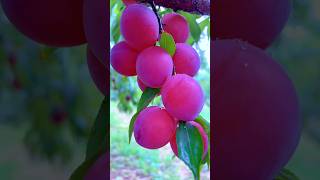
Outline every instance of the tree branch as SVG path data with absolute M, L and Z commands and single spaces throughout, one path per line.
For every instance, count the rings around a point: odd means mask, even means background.
M 154 2 L 155 4 L 163 7 L 170 8 L 176 11 L 176 10 L 180 10 L 195 14 L 206 15 L 210 15 L 210 0 L 154 0 Z M 147 1 L 145 0 L 138 0 L 136 1 L 144 3 Z
M 159 26 L 159 34 L 161 34 L 163 30 L 163 27 L 161 22 L 161 18 L 159 16 L 158 11 L 155 6 L 155 4 L 153 0 L 149 0 L 149 4 L 151 5 L 152 9 L 154 12 L 157 18 Z

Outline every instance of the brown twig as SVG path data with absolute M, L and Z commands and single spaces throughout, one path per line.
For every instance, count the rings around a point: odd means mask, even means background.
M 157 5 L 175 10 L 180 10 L 191 13 L 196 14 L 205 15 L 209 15 L 210 13 L 210 0 L 154 0 L 154 4 Z M 147 1 L 145 0 L 136 0 L 143 3 L 144 3 Z
M 159 34 L 161 34 L 163 30 L 163 28 L 162 24 L 161 19 L 156 8 L 155 4 L 153 0 L 149 0 L 148 2 L 152 8 L 152 9 L 156 16 L 158 21 L 159 27 Z

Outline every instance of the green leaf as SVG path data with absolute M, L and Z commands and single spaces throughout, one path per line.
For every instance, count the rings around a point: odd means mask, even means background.
M 173 38 L 172 35 L 166 32 L 163 32 L 161 35 L 160 43 L 160 47 L 161 47 L 167 51 L 170 55 L 171 56 L 173 56 L 175 52 L 176 48 L 176 46 Z
M 107 143 L 107 126 L 109 110 L 109 104 L 107 100 L 105 98 L 100 108 L 100 110 L 93 127 L 92 127 L 87 146 L 86 155 L 86 160 L 91 158 L 100 152 L 104 152 L 106 151 Z
M 117 43 L 119 41 L 120 37 L 120 28 L 119 23 L 116 23 L 116 24 L 113 29 L 112 32 L 112 36 L 115 43 Z
M 173 10 L 169 8 L 167 8 L 162 11 L 158 12 L 158 13 L 161 17 L 166 14 L 174 12 L 173 11 Z
M 132 136 L 134 124 L 138 115 L 140 112 L 138 112 L 134 114 L 130 121 L 128 133 L 129 137 L 129 144 L 130 144 Z
M 276 180 L 299 180 L 299 179 L 294 173 L 289 170 L 284 168 L 285 169 L 282 169 L 278 176 L 274 179 Z
M 148 87 L 144 90 L 143 94 L 142 94 L 137 107 L 137 112 L 139 112 L 150 104 L 150 103 L 157 95 L 160 91 L 160 89 L 156 88 L 148 88 Z
M 205 19 L 199 23 L 199 28 L 200 26 L 201 31 L 203 31 L 205 27 L 209 26 L 210 20 L 209 16 L 208 18 Z
M 191 45 L 192 47 L 195 42 L 192 36 L 188 36 L 190 37 L 187 39 L 187 44 Z
M 120 9 L 116 9 L 116 11 L 120 11 L 117 14 L 115 22 L 115 25 L 114 23 L 111 33 L 112 31 L 112 37 L 115 43 L 117 43 L 119 41 L 121 33 L 120 32 L 120 20 L 122 12 Z
M 107 116 L 109 113 L 109 104 L 106 98 L 105 98 L 100 108 L 98 115 L 94 124 L 91 130 L 87 146 L 86 155 L 85 161 L 73 172 L 70 178 L 70 180 L 78 180 L 83 179 L 86 174 L 88 170 L 94 163 L 98 158 L 106 152 L 107 144 L 107 123 L 108 121 Z
M 117 0 L 111 0 L 110 3 L 110 9 L 113 9 L 114 6 L 117 2 Z
M 138 115 L 140 112 L 141 111 L 150 104 L 153 99 L 155 98 L 160 91 L 160 89 L 156 88 L 149 88 L 147 87 L 144 91 L 140 98 L 139 103 L 138 101 L 137 111 L 133 116 L 130 121 L 128 132 L 129 138 L 129 144 L 131 141 L 131 139 L 133 131 L 134 124 Z
M 96 156 L 92 157 L 93 158 L 87 160 L 80 165 L 72 174 L 69 179 L 70 180 L 80 180 L 84 179 L 85 176 L 87 172 L 92 166 L 100 156 L 97 154 Z
M 180 14 L 184 16 L 187 20 L 188 21 L 191 34 L 196 43 L 200 40 L 201 31 L 200 27 L 197 22 L 195 16 L 189 13 L 184 12 L 180 12 Z
M 207 164 L 209 169 L 210 167 L 210 123 L 206 120 L 200 115 L 194 120 L 197 122 L 203 127 L 208 137 L 209 142 L 208 145 L 208 152 L 205 157 L 203 161 L 202 160 L 202 164 L 208 163 Z
M 194 120 L 197 122 L 203 127 L 209 138 L 210 138 L 210 123 L 206 120 L 200 115 Z
M 210 41 L 210 33 L 211 35 L 210 28 L 210 22 L 207 29 L 207 36 Z
M 200 134 L 197 128 L 189 124 L 184 123 L 180 123 L 176 133 L 176 139 L 178 150 L 178 154 L 180 159 L 189 167 L 193 174 L 195 179 L 198 180 L 200 179 L 200 171 L 202 163 L 203 145 L 202 139 Z

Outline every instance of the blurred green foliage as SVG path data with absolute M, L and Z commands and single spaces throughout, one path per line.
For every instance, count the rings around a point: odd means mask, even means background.
M 87 136 L 92 123 L 96 115 L 103 96 L 95 88 L 87 69 L 85 47 L 83 46 L 68 48 L 52 48 L 37 44 L 24 36 L 13 27 L 0 9 L 0 110 L 0 123 L 11 126 L 18 127 L 22 126 L 26 128 L 23 142 L 32 155 L 39 156 L 52 161 L 57 159 L 64 162 L 69 162 L 73 156 L 74 147 L 71 143 L 85 140 Z
M 320 3 L 316 0 L 303 1 L 299 0 L 296 0 L 292 2 L 294 10 L 288 23 L 281 36 L 277 40 L 272 47 L 268 50 L 273 57 L 285 68 L 296 87 L 300 102 L 301 112 L 301 116 L 303 123 L 304 132 L 308 133 L 314 140 L 320 143 L 320 50 Z

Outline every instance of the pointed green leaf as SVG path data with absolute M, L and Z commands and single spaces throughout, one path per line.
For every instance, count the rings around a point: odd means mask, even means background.
M 91 158 L 100 152 L 104 152 L 106 151 L 107 143 L 107 127 L 108 117 L 107 117 L 109 113 L 109 104 L 106 98 L 105 98 L 100 108 L 98 115 L 92 128 L 91 131 L 88 142 L 87 146 L 86 155 L 86 160 Z
M 155 98 L 160 91 L 160 89 L 156 88 L 146 88 L 143 93 L 139 101 L 137 108 L 137 112 L 141 111 L 143 109 L 149 105 L 151 101 Z
M 211 34 L 210 29 L 210 25 L 209 23 L 207 30 L 207 36 L 210 41 L 210 36 Z
M 197 42 L 200 40 L 201 31 L 200 27 L 197 22 L 195 16 L 189 13 L 185 12 L 180 12 L 180 14 L 184 16 L 187 20 L 189 24 L 190 31 L 192 36 L 196 43 Z
M 198 180 L 200 179 L 200 169 L 202 164 L 203 144 L 201 136 L 197 128 L 189 124 L 184 123 L 180 123 L 176 133 L 176 139 L 178 150 L 178 154 L 180 159 L 189 167 L 193 174 L 195 179 Z
M 210 20 L 209 16 L 208 18 L 205 19 L 199 23 L 199 28 L 200 26 L 201 31 L 203 31 L 205 27 L 209 26 Z
M 134 124 L 139 113 L 135 113 L 137 114 L 134 114 L 130 121 L 128 133 L 129 137 L 129 144 L 130 144 L 132 136 Z
M 276 180 L 299 180 L 299 179 L 294 173 L 289 170 L 284 168 L 285 169 L 282 169 L 278 176 L 274 179 Z
M 131 139 L 133 131 L 134 124 L 138 115 L 140 112 L 141 111 L 150 104 L 150 103 L 157 95 L 160 91 L 160 89 L 154 88 L 149 88 L 147 87 L 144 91 L 138 103 L 137 110 L 137 111 L 133 116 L 130 121 L 128 132 L 129 138 L 129 144 L 131 141 Z
M 200 115 L 194 120 L 197 122 L 203 127 L 209 138 L 210 138 L 210 123 L 206 120 Z
M 210 123 L 203 118 L 203 117 L 199 115 L 195 120 L 197 122 L 203 127 L 208 137 L 208 139 L 209 141 L 210 142 Z M 207 163 L 209 168 L 210 166 L 210 143 L 209 144 L 208 142 L 208 152 L 205 157 L 203 161 L 202 162 L 203 164 Z
M 173 38 L 172 35 L 166 32 L 164 32 L 161 34 L 160 43 L 160 47 L 161 47 L 167 51 L 170 55 L 171 56 L 173 56 L 175 52 L 176 48 L 176 46 Z
M 70 178 L 70 180 L 76 180 L 83 179 L 86 174 L 88 170 L 93 164 L 102 154 L 106 152 L 107 144 L 107 123 L 109 122 L 107 117 L 109 113 L 109 104 L 106 98 L 105 98 L 100 108 L 98 115 L 92 128 L 91 131 L 88 142 L 87 146 L 86 155 L 85 161 L 73 172 Z
M 192 47 L 195 42 L 192 36 L 188 36 L 190 37 L 187 39 L 187 44 L 191 45 Z
M 70 180 L 80 180 L 84 179 L 84 176 L 85 178 L 87 172 L 92 166 L 100 156 L 100 154 L 99 156 L 98 154 L 93 157 L 89 159 L 88 159 L 85 161 L 78 167 L 77 168 L 72 174 L 69 179 Z

